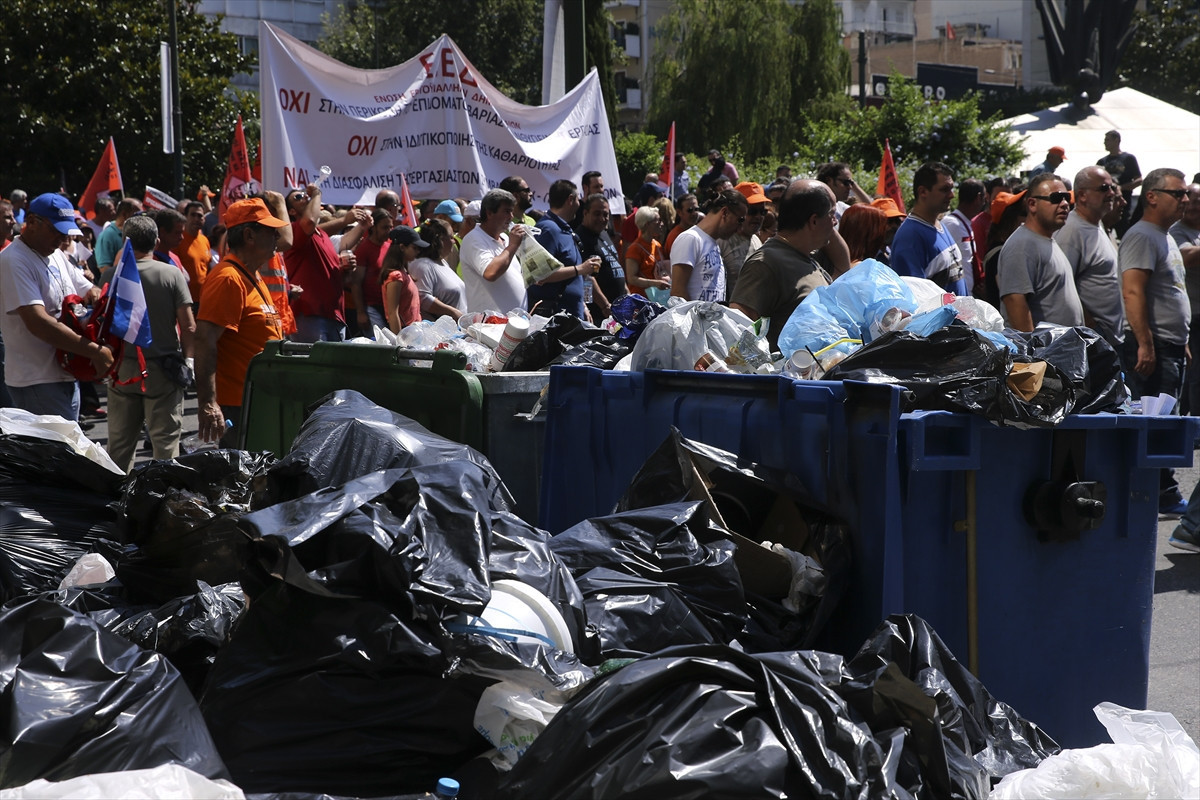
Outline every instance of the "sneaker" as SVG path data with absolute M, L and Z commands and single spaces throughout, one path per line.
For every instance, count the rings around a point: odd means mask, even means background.
M 1200 534 L 1186 532 L 1182 525 L 1176 527 L 1169 539 L 1169 544 L 1179 549 L 1191 552 L 1200 552 Z
M 1180 519 L 1185 512 L 1188 504 L 1182 498 L 1170 505 L 1160 506 L 1158 515 L 1160 520 L 1175 520 Z
M 79 415 L 81 419 L 106 419 L 106 412 L 104 408 L 96 407 L 98 408 L 81 410 Z

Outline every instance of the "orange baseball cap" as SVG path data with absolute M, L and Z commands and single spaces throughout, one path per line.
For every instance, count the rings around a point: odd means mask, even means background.
M 257 223 L 268 227 L 279 228 L 291 225 L 288 221 L 281 220 L 273 215 L 261 198 L 239 200 L 233 203 L 227 208 L 224 217 L 224 223 L 227 228 L 232 228 L 238 225 L 249 223 Z
M 747 203 L 751 205 L 768 202 L 768 198 L 765 194 L 761 185 L 755 182 L 741 182 L 735 186 L 735 190 L 743 195 L 746 199 Z
M 891 197 L 875 198 L 871 203 L 872 206 L 884 212 L 886 217 L 891 218 L 899 217 L 903 218 L 908 215 L 901 211 L 895 201 Z
M 990 207 L 990 214 L 993 224 L 998 224 L 1001 218 L 1007 209 L 1015 203 L 1021 200 L 1025 196 L 1025 191 L 1015 194 L 1001 191 L 993 201 Z

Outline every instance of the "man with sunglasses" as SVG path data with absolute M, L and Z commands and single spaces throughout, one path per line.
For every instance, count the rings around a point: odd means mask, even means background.
M 687 300 L 700 300 L 723 303 L 726 298 L 726 281 L 725 270 L 717 240 L 726 238 L 732 234 L 745 222 L 748 212 L 746 198 L 736 191 L 726 190 L 715 197 L 710 205 L 707 215 L 696 224 L 679 235 L 672 246 L 672 272 L 671 295 Z
M 1016 330 L 1031 331 L 1042 322 L 1068 326 L 1084 325 L 1084 312 L 1075 285 L 1071 265 L 1062 249 L 1051 237 L 1066 224 L 1070 208 L 1071 195 L 1057 176 L 1044 173 L 1034 177 L 1023 199 L 1027 210 L 1026 220 L 1006 241 L 1000 253 L 997 271 L 997 281 L 1002 304 L 1002 314 L 1007 324 Z
M 1195 180 L 1187 187 L 1188 199 L 1180 220 L 1170 227 L 1169 232 L 1179 246 L 1183 259 L 1186 275 L 1186 284 L 1191 311 L 1191 324 L 1189 336 L 1189 346 L 1193 359 L 1200 353 L 1200 182 Z M 1187 413 L 1200 417 L 1200 366 L 1194 362 L 1188 367 L 1186 381 Z
M 1181 394 L 1191 316 L 1191 311 L 1185 284 L 1185 268 L 1179 245 L 1166 231 L 1181 218 L 1189 199 L 1182 171 L 1162 167 L 1147 174 L 1142 184 L 1143 217 L 1126 231 L 1117 254 L 1128 327 L 1122 352 L 1126 383 L 1134 400 L 1145 395 L 1169 394 L 1178 400 Z M 1171 470 L 1163 469 L 1160 485 L 1159 511 L 1166 518 L 1178 518 L 1185 506 Z
M 741 182 L 734 189 L 747 199 L 748 208 L 745 222 L 731 235 L 720 242 L 720 250 L 726 273 L 727 297 L 732 298 L 739 273 L 748 256 L 763 245 L 756 235 L 761 228 L 767 210 L 768 200 L 760 184 L 753 182 Z
M 851 193 L 855 196 L 856 202 L 869 203 L 873 200 L 854 180 L 848 165 L 842 162 L 829 162 L 818 168 L 815 178 L 830 187 L 836 199 L 835 218 L 839 223 L 843 212 L 849 207 L 848 203 Z
M 293 245 L 283 253 L 290 283 L 303 289 L 292 301 L 297 330 L 293 337 L 297 342 L 344 341 L 346 329 L 343 270 L 352 266 L 349 262 L 343 267 L 339 254 L 328 233 L 318 224 L 322 208 L 320 187 L 311 183 L 303 190 L 290 190 L 286 196 L 286 206 L 292 226 Z
M 1120 353 L 1124 337 L 1125 321 L 1121 298 L 1121 282 L 1118 271 L 1116 245 L 1101 223 L 1103 219 L 1112 209 L 1120 192 L 1110 174 L 1103 167 L 1087 166 L 1076 174 L 1074 184 L 1075 207 L 1068 216 L 1065 225 L 1053 237 L 1063 251 L 1071 265 L 1078 296 L 1084 309 L 1085 324 L 1097 331 Z

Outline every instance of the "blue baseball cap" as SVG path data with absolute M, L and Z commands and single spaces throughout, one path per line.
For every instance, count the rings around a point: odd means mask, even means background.
M 42 217 L 50 221 L 58 232 L 65 235 L 80 235 L 76 220 L 76 212 L 69 200 L 61 195 L 54 193 L 46 193 L 38 196 L 31 201 L 27 208 L 27 213 Z
M 436 206 L 434 214 L 446 214 L 453 222 L 458 223 L 462 222 L 463 218 L 462 214 L 458 205 L 454 200 L 444 200 Z

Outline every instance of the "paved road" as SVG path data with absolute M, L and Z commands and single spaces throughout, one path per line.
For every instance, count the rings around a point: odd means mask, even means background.
M 1172 712 L 1195 742 L 1200 743 L 1200 554 L 1190 553 L 1171 547 L 1167 541 L 1177 522 L 1161 521 L 1158 526 L 1155 595 L 1152 622 L 1148 708 Z M 1194 467 L 1177 470 L 1177 477 L 1186 498 L 1200 476 L 1200 468 Z M 193 395 L 185 401 L 185 435 L 196 431 L 196 401 Z M 107 442 L 107 426 L 99 421 L 87 434 L 102 445 Z M 138 454 L 139 463 L 150 459 L 149 451 L 141 450 Z M 1097 584 L 1097 591 L 1103 591 L 1102 584 Z M 1097 664 L 1096 669 L 1104 669 L 1104 664 Z

